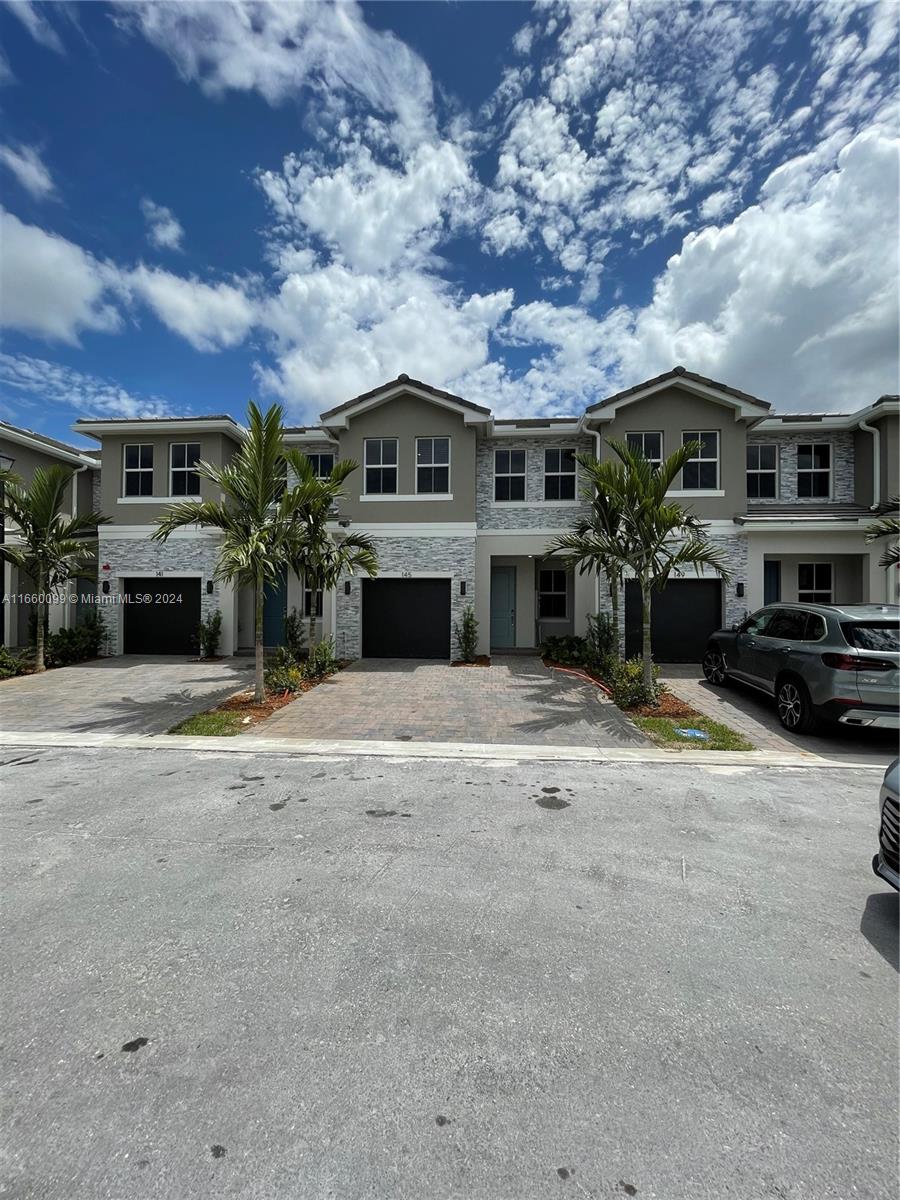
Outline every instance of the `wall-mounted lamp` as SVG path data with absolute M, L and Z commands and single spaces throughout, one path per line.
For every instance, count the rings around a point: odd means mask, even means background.
M 110 583 L 107 579 L 102 582 L 102 593 L 107 596 L 110 592 Z
M 460 582 L 460 596 L 466 596 L 466 591 L 467 585 L 465 580 Z
M 743 582 L 738 582 L 736 585 L 736 596 L 740 598 L 744 597 L 745 591 L 745 586 Z
M 344 584 L 344 594 L 348 597 L 351 593 L 351 583 L 348 579 Z
M 207 595 L 212 595 L 214 590 L 214 585 L 212 580 L 208 580 L 206 584 L 206 591 Z

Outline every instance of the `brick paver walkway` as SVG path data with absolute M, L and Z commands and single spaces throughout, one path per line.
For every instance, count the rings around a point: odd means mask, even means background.
M 364 739 L 601 747 L 650 745 L 640 732 L 594 686 L 545 668 L 538 658 L 527 656 L 494 657 L 491 668 L 452 667 L 446 662 L 362 659 L 302 696 L 247 733 L 272 738 L 287 737 L 308 740 L 355 740 Z

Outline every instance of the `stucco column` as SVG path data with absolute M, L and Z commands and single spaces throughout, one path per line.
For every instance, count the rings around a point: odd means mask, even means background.
M 762 607 L 764 603 L 764 543 L 761 539 L 755 538 L 751 535 L 746 538 L 747 548 L 746 608 L 752 612 Z M 733 583 L 727 586 L 735 587 Z
M 573 579 L 574 629 L 575 635 L 584 636 L 587 632 L 587 614 L 594 614 L 598 611 L 596 602 L 597 582 L 597 577 L 592 573 L 579 574 L 576 568 Z
M 221 636 L 219 653 L 224 656 L 233 655 L 237 647 L 237 594 L 234 584 L 230 581 L 223 580 L 218 583 L 218 600 L 222 618 Z

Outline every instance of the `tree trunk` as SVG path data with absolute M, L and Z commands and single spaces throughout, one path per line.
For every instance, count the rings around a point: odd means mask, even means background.
M 255 703 L 261 703 L 265 700 L 264 677 L 264 653 L 263 630 L 264 598 L 264 580 L 260 575 L 256 580 L 255 594 Z
M 614 638 L 614 655 L 617 660 L 621 657 L 619 592 L 619 580 L 614 572 L 607 575 L 611 606 L 611 615 Z
M 35 673 L 45 671 L 45 626 L 47 618 L 47 604 L 45 596 L 45 580 L 43 570 L 39 568 L 36 582 L 37 586 L 37 615 L 36 638 Z
M 653 686 L 653 664 L 651 642 L 651 585 L 646 581 L 641 579 L 642 619 L 642 640 L 643 682 L 649 693 Z

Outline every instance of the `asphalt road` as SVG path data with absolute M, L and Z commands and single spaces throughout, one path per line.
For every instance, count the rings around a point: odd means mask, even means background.
M 878 774 L 871 771 L 699 766 L 308 759 L 163 750 L 4 750 L 0 756 L 4 925 L 2 1074 L 6 1101 L 0 1196 L 22 1200 L 266 1199 L 528 1200 L 532 1197 L 783 1200 L 885 1197 L 896 1193 L 897 896 L 872 875 Z

